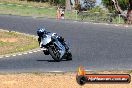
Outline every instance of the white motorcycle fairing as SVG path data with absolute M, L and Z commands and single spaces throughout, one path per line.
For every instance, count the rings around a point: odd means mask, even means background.
M 50 34 L 43 35 L 42 42 L 43 45 L 45 46 L 51 42 L 53 42 L 53 44 L 54 44 L 60 49 L 58 49 L 60 54 L 60 58 L 62 58 L 66 51 L 64 46 L 59 42 L 56 35 L 54 36 L 53 34 L 49 33 Z M 55 41 L 52 41 L 53 38 Z

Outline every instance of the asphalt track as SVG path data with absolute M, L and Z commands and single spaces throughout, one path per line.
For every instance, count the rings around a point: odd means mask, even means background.
M 73 59 L 72 61 L 68 61 L 54 62 L 51 56 L 45 56 L 43 52 L 39 52 L 18 56 L 5 58 L 1 58 L 0 61 L 0 72 L 44 72 L 65 71 L 76 71 L 78 66 L 82 65 L 85 69 L 90 70 L 132 70 L 132 32 L 131 27 L 127 27 L 110 25 L 98 24 L 79 22 L 61 20 L 59 21 L 54 19 L 38 18 L 38 19 L 30 17 L 9 16 L 7 15 L 0 15 L 0 28 L 5 29 L 12 31 L 16 31 L 29 34 L 36 35 L 36 30 L 37 28 L 45 26 L 48 30 L 48 31 L 55 32 L 63 36 L 64 36 L 65 39 L 70 45 L 71 50 L 73 55 Z

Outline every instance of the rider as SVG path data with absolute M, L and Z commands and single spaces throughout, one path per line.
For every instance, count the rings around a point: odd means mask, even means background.
M 56 35 L 58 40 L 63 44 L 61 45 L 64 45 L 67 50 L 68 48 L 65 42 L 63 37 L 61 36 L 59 36 L 55 33 L 47 32 L 45 28 L 39 28 L 37 31 L 38 37 L 39 35 L 38 41 L 41 49 L 42 47 L 43 49 L 43 45 L 41 41 L 41 38 L 43 38 L 43 35 L 46 34 L 51 33 L 52 35 Z

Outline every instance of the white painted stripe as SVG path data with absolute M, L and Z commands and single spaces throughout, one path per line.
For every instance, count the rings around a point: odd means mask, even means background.
M 32 52 L 36 52 L 38 51 L 34 51 Z
M 17 32 L 15 31 L 10 31 L 13 32 Z
M 21 55 L 23 54 L 19 54 L 17 55 Z
M 64 71 L 48 71 L 50 72 L 54 72 L 59 73 Z
M 22 54 L 29 54 L 26 52 L 24 53 Z
M 44 48 L 39 50 L 43 51 L 41 50 L 48 50 Z
M 14 5 L 12 4 L 6 4 L 9 5 Z
M 78 21 L 74 21 L 72 22 L 76 22 Z
M 34 7 L 32 6 L 27 6 L 30 7 Z
M 92 23 L 95 24 L 99 24 L 97 23 Z
M 32 52 L 27 52 L 30 53 L 34 53 Z
M 0 58 L 4 58 L 2 57 L 0 57 Z
M 85 22 L 83 23 L 87 23 L 89 22 Z
M 42 50 L 38 50 L 36 51 L 40 51 Z
M 13 55 L 11 56 L 17 56 L 15 55 L 17 54 Z
M 118 26 L 120 25 L 116 25 L 114 26 Z
M 104 25 L 108 25 L 110 24 L 106 24 Z
M 4 57 L 11 57 L 8 55 L 6 56 Z

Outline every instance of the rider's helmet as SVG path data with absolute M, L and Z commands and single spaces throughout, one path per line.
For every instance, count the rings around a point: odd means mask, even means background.
M 38 36 L 42 36 L 42 35 L 47 33 L 45 28 L 39 28 L 37 31 Z

